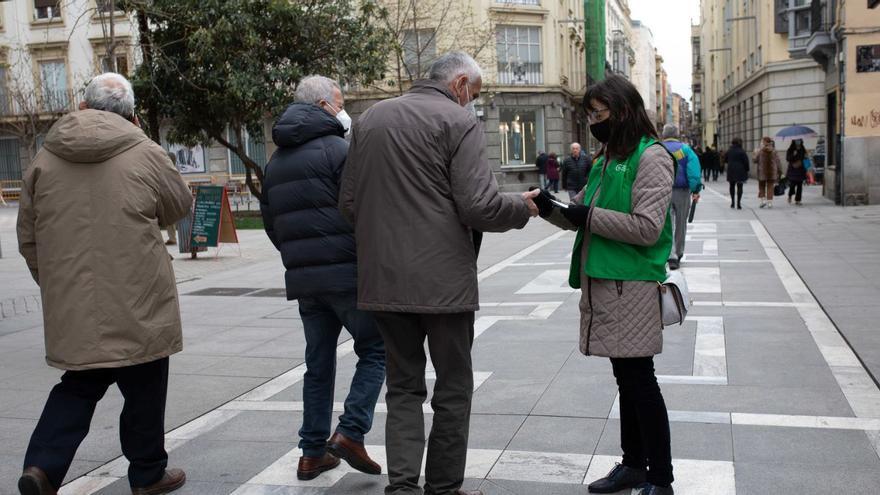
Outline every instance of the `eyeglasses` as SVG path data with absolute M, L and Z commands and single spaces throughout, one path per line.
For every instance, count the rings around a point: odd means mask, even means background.
M 590 111 L 587 112 L 587 117 L 589 121 L 594 122 L 600 121 L 607 117 L 610 112 L 609 108 L 603 108 Z

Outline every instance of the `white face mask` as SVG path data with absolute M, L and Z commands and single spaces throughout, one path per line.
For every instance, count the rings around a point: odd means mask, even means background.
M 345 131 L 346 135 L 350 133 L 352 124 L 352 120 L 351 118 L 344 109 L 337 111 L 335 107 L 330 103 L 326 102 L 328 106 L 336 112 L 335 118 L 338 120 L 343 127 Z

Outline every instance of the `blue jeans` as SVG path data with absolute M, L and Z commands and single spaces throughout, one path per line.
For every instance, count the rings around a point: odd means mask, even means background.
M 299 445 L 306 457 L 320 457 L 324 455 L 330 432 L 334 395 L 336 367 L 336 348 L 343 325 L 353 337 L 355 354 L 359 357 L 349 392 L 336 431 L 353 440 L 363 443 L 365 434 L 371 429 L 375 406 L 385 378 L 385 353 L 383 341 L 372 314 L 356 309 L 356 293 L 349 293 L 299 298 L 299 310 L 303 324 L 306 342 L 305 360 L 307 368 L 303 383 L 304 412 Z

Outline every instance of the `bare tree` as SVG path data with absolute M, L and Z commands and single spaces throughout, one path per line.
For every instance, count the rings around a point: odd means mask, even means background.
M 461 50 L 483 62 L 494 62 L 496 54 L 490 49 L 494 42 L 496 24 L 504 21 L 500 14 L 490 15 L 482 20 L 473 9 L 473 2 L 466 0 L 385 0 L 382 5 L 386 8 L 385 26 L 392 34 L 395 40 L 393 52 L 389 58 L 387 73 L 392 75 L 365 88 L 391 96 L 402 94 L 413 81 L 427 76 L 427 72 L 440 51 Z

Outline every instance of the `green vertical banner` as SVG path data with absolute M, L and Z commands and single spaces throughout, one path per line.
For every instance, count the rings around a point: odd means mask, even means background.
M 606 45 L 605 4 L 605 0 L 584 0 L 584 4 L 586 48 L 585 52 L 586 62 L 586 69 L 589 85 L 605 79 Z
M 191 234 L 191 249 L 218 246 L 224 188 L 220 186 L 197 186 Z

